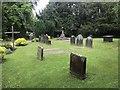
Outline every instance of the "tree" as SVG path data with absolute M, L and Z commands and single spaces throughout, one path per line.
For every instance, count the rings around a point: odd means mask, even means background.
M 32 16 L 33 18 L 32 9 L 32 3 L 26 2 L 3 2 L 2 5 L 2 12 L 3 10 L 2 15 L 3 13 L 2 17 L 2 21 L 3 33 L 3 39 L 4 37 L 4 32 L 7 31 L 11 31 L 11 26 L 13 25 L 15 30 L 18 31 L 20 31 L 21 35 L 21 37 L 25 37 L 26 35 L 26 31 L 29 29 L 33 29 L 32 24 L 33 20 Z

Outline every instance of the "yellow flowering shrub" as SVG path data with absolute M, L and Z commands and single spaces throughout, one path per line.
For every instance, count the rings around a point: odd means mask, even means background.
M 27 40 L 24 38 L 17 38 L 19 39 L 15 40 L 16 45 L 27 45 Z
M 3 57 L 5 56 L 6 52 L 6 48 L 5 47 L 1 47 L 0 45 L 0 57 L 4 58 Z
M 48 39 L 51 39 L 50 35 L 49 37 L 48 35 Z

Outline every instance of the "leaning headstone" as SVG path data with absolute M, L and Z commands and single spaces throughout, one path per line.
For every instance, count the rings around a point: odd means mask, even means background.
M 71 74 L 76 76 L 80 79 L 82 79 L 82 80 L 86 78 L 86 57 L 75 54 L 71 53 L 70 56 L 70 72 Z
M 77 37 L 77 45 L 83 45 L 83 37 L 80 33 Z
M 39 46 L 38 45 L 37 57 L 37 59 L 42 60 L 43 60 L 43 47 Z
M 93 41 L 91 36 L 88 36 L 86 40 L 86 47 L 88 47 L 92 48 L 92 43 Z
M 73 44 L 75 44 L 75 36 L 73 34 L 70 39 L 70 43 Z

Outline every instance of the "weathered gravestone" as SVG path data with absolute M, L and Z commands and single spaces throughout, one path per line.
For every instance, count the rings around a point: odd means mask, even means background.
M 43 47 L 39 46 L 38 45 L 37 57 L 39 60 L 43 60 Z
M 86 57 L 78 55 L 71 53 L 70 56 L 70 72 L 71 74 L 76 76 L 80 79 L 82 79 L 82 80 L 86 78 Z
M 75 44 L 75 36 L 73 34 L 70 39 L 70 43 L 73 44 Z
M 91 35 L 87 37 L 86 42 L 86 47 L 88 47 L 92 48 L 92 44 L 93 40 L 92 41 L 92 36 Z
M 77 45 L 83 45 L 83 37 L 80 33 L 77 37 Z
M 113 35 L 105 35 L 107 36 L 103 36 L 103 41 L 106 42 L 113 42 Z

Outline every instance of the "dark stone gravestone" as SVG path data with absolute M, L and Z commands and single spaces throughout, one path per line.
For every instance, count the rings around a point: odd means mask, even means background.
M 77 37 L 77 45 L 83 45 L 83 37 L 80 33 Z
M 70 44 L 75 44 L 75 36 L 73 34 L 70 39 Z
M 86 47 L 88 47 L 92 48 L 92 43 L 93 41 L 91 36 L 88 36 L 86 40 Z
M 71 74 L 76 76 L 80 79 L 82 79 L 82 80 L 86 78 L 86 57 L 78 55 L 71 53 L 70 56 L 70 72 Z
M 107 36 L 103 36 L 103 41 L 106 42 L 113 42 L 113 35 L 105 35 Z
M 51 40 L 48 40 L 46 44 L 51 45 Z
M 48 41 L 48 35 L 45 35 L 44 38 L 45 41 L 44 41 L 47 45 Z
M 42 60 L 43 60 L 43 47 L 39 46 L 38 45 L 37 57 L 37 59 Z

